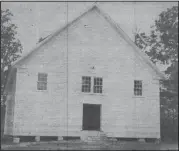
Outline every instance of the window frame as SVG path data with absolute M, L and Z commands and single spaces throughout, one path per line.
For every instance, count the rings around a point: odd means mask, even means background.
M 93 93 L 96 94 L 102 94 L 103 92 L 103 78 L 101 77 L 93 77 Z
M 141 80 L 134 80 L 134 87 L 133 92 L 134 90 L 134 95 L 135 97 L 139 97 L 143 96 L 143 83 L 142 85 L 143 81 Z
M 103 95 L 103 77 L 99 77 L 89 76 L 82 76 L 81 79 L 82 80 L 81 83 L 81 92 L 83 93 L 87 93 L 92 95 L 96 94 Z M 90 80 L 89 79 L 90 83 L 89 81 L 90 84 L 84 84 L 83 82 L 83 78 L 89 78 Z M 101 80 L 102 81 L 98 83 L 98 81 L 96 85 L 95 83 L 95 79 L 97 79 L 97 78 Z M 86 91 L 83 89 L 83 88 L 84 86 L 88 86 L 88 89 L 90 90 Z M 95 87 L 98 87 L 97 93 L 94 89 L 95 89 Z
M 48 74 L 46 73 L 39 72 L 37 76 L 38 76 L 37 85 L 37 90 L 40 91 L 46 91 L 47 90 L 47 86 L 48 80 L 47 81 Z
M 81 92 L 83 92 L 83 93 L 91 93 L 91 86 L 92 86 L 91 80 L 92 79 L 91 76 L 82 76 Z M 85 80 L 87 80 L 85 81 Z M 85 81 L 85 82 L 84 81 Z M 87 82 L 86 82 L 87 81 Z

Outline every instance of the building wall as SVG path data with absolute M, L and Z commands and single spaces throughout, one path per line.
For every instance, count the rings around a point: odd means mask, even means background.
M 93 11 L 80 20 L 74 27 L 69 30 L 68 44 L 69 44 L 68 50 L 69 66 L 68 65 L 69 81 L 68 85 L 69 91 L 68 105 L 69 117 L 69 131 L 76 133 L 82 129 L 83 103 L 102 104 L 101 120 L 102 130 L 110 136 L 121 137 L 160 137 L 159 99 L 159 85 L 158 80 L 155 80 L 156 77 L 152 70 L 142 61 L 139 58 L 130 45 L 120 37 L 117 33 L 104 18 L 100 16 L 97 12 Z M 90 94 L 81 92 L 82 83 L 82 76 L 101 77 L 103 78 L 103 94 L 96 94 L 90 93 Z M 134 80 L 143 80 L 143 97 L 135 97 L 133 92 L 134 84 Z M 91 67 L 95 67 L 94 71 Z
M 47 44 L 41 47 L 31 58 L 32 59 L 27 60 L 21 64 L 21 68 L 18 68 L 17 73 L 17 80 L 16 103 L 16 107 L 15 119 L 14 135 L 28 135 L 37 136 L 35 135 L 47 136 L 66 135 L 66 100 L 66 83 L 67 79 L 66 72 L 66 61 L 65 63 L 66 55 L 66 44 L 64 40 L 66 36 L 65 32 L 60 36 L 56 37 L 51 41 Z M 37 90 L 38 72 L 46 73 L 48 74 L 47 81 L 47 90 L 43 91 Z
M 160 137 L 159 92 L 159 84 L 155 74 L 136 54 L 132 48 L 106 21 L 99 13 L 94 10 L 87 14 L 71 26 L 68 31 L 68 38 L 65 31 L 51 41 L 43 46 L 27 60 L 23 62 L 21 67 L 17 71 L 16 112 L 14 121 L 15 125 L 14 130 L 14 135 L 43 135 L 62 136 L 66 135 L 75 136 L 79 136 L 82 129 L 83 103 L 102 104 L 101 121 L 102 129 L 108 136 L 123 137 Z M 82 76 L 103 77 L 103 94 L 87 94 L 81 92 L 81 80 Z M 37 90 L 37 77 L 38 72 L 44 72 L 48 73 L 48 90 L 43 92 Z M 135 97 L 133 94 L 134 80 L 143 80 L 143 97 Z M 90 68 L 94 66 L 94 71 Z M 68 48 L 67 45 L 67 37 L 68 39 Z
M 14 114 L 15 100 L 16 84 L 16 70 L 15 70 L 12 75 L 10 82 L 8 86 L 8 91 L 6 99 L 6 103 L 4 104 L 6 104 L 5 115 L 4 133 L 4 135 L 13 135 L 13 128 Z

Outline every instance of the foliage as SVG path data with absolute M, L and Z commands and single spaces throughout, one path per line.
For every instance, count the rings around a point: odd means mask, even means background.
M 159 15 L 159 19 L 157 20 L 155 20 L 155 25 L 153 26 L 152 27 L 150 34 L 151 35 L 147 35 L 143 32 L 144 33 L 136 33 L 136 39 L 135 37 L 136 44 L 139 48 L 143 48 L 147 46 L 148 44 L 150 47 L 150 51 L 146 52 L 153 62 L 155 63 L 159 61 L 165 64 L 167 64 L 173 62 L 178 61 L 178 6 L 174 6 L 166 11 L 164 11 Z
M 5 82 L 6 84 L 7 75 L 8 71 L 7 73 L 8 66 L 10 66 L 12 62 L 16 60 L 16 59 L 20 57 L 20 55 L 22 48 L 20 41 L 16 38 L 17 33 L 16 29 L 17 29 L 16 25 L 11 22 L 11 17 L 14 15 L 7 9 L 5 10 L 1 10 L 1 95 L 3 94 L 4 90 Z M 5 103 L 3 101 L 5 100 L 1 99 L 1 104 Z
M 160 13 L 159 17 L 155 22 L 154 26 L 151 27 L 151 31 L 149 35 L 145 34 L 144 32 L 142 33 L 136 32 L 135 37 L 135 42 L 138 47 L 144 50 L 151 60 L 154 63 L 158 62 L 168 66 L 168 67 L 165 72 L 169 76 L 168 80 L 165 80 L 161 81 L 161 92 L 160 96 L 161 100 L 161 127 L 162 137 L 173 137 L 177 138 L 177 134 L 178 118 L 178 6 L 173 6 L 172 8 L 168 9 L 167 10 Z M 149 50 L 145 49 L 147 48 L 151 48 Z

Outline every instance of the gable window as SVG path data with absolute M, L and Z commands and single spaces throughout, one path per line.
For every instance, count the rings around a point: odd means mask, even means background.
M 137 96 L 142 96 L 142 81 L 140 80 L 134 80 L 134 95 Z
M 102 78 L 96 77 L 94 79 L 94 83 L 93 92 L 96 93 L 102 93 L 102 88 L 103 82 Z
M 47 74 L 45 73 L 38 73 L 37 89 L 39 90 L 47 90 Z
M 90 92 L 91 90 L 91 77 L 85 76 L 83 76 L 82 79 L 82 92 Z

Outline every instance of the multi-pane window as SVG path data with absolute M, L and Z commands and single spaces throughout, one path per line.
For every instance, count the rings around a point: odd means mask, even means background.
M 96 93 L 102 93 L 102 83 L 103 85 L 102 81 L 103 83 L 102 78 L 96 77 L 95 77 L 94 80 L 93 92 Z
M 82 79 L 82 92 L 90 92 L 91 90 L 91 77 L 83 76 Z
M 39 90 L 47 90 L 47 74 L 45 73 L 38 73 L 37 89 Z
M 142 81 L 140 80 L 134 80 L 134 95 L 137 96 L 142 96 Z

